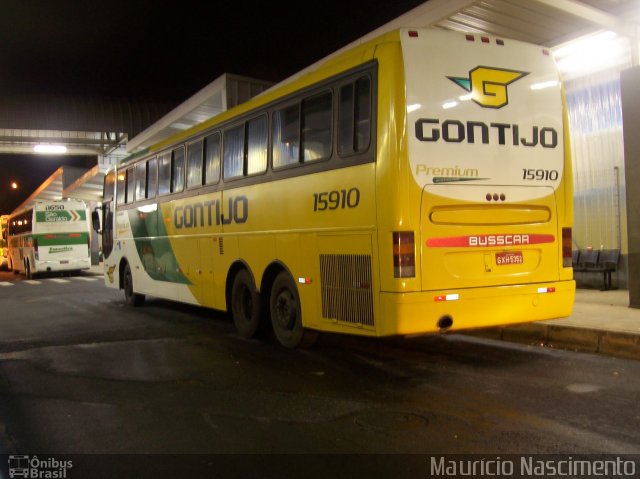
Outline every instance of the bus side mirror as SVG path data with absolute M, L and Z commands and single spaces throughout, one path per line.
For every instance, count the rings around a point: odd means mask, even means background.
M 7 239 L 7 231 L 6 229 L 2 231 L 2 239 L 5 240 Z
M 91 217 L 92 219 L 92 225 L 94 230 L 99 234 L 101 233 L 100 217 L 98 211 L 94 210 Z

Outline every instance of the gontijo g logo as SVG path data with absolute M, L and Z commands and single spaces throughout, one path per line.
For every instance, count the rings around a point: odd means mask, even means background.
M 469 78 L 448 76 L 449 79 L 464 89 L 472 94 L 472 100 L 480 106 L 488 108 L 500 108 L 508 104 L 507 86 L 525 76 L 529 74 L 527 72 L 494 68 L 483 66 L 479 66 L 469 71 Z

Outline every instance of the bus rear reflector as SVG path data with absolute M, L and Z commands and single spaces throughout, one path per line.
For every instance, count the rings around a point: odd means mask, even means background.
M 415 246 L 414 231 L 405 231 L 403 232 L 393 232 L 393 248 L 394 270 L 394 277 L 399 278 L 415 277 Z
M 434 297 L 434 301 L 436 302 L 449 301 L 456 301 L 460 299 L 459 294 L 447 294 L 445 295 L 438 295 Z
M 562 247 L 563 267 L 567 268 L 572 267 L 572 228 L 562 228 Z

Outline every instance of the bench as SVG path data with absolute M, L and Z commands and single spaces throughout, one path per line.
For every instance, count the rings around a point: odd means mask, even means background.
M 603 286 L 602 290 L 609 290 L 613 289 L 611 276 L 617 269 L 620 258 L 620 249 L 608 249 L 598 250 L 582 249 L 572 251 L 572 260 L 574 272 L 590 272 L 603 273 Z

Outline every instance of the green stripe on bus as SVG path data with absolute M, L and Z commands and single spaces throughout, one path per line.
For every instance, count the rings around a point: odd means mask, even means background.
M 64 245 L 89 244 L 89 234 L 85 232 L 81 233 L 47 233 L 35 235 L 33 236 L 37 239 L 39 247 L 44 246 L 59 246 Z
M 193 284 L 186 276 L 180 272 L 180 268 L 161 218 L 160 209 L 149 213 L 142 213 L 135 209 L 128 210 L 129 220 L 137 252 L 147 274 L 155 280 L 184 284 Z
M 36 222 L 41 223 L 53 223 L 75 221 L 86 221 L 86 210 L 54 210 L 52 211 L 36 211 Z

